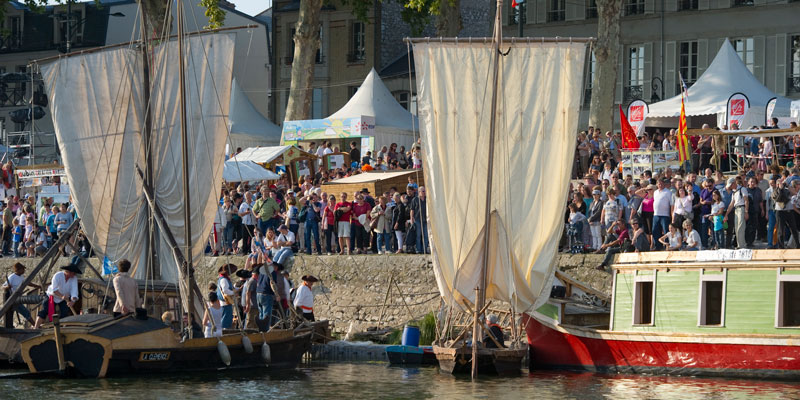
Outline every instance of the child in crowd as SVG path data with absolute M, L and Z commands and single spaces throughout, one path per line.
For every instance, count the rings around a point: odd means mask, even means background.
M 669 230 L 670 231 L 657 240 L 666 247 L 668 251 L 673 251 L 680 250 L 682 245 L 682 238 L 681 234 L 680 227 L 677 223 L 671 223 L 669 226 Z
M 15 218 L 13 221 L 13 235 L 12 242 L 14 254 L 14 257 L 21 257 L 21 250 L 20 246 L 22 241 L 24 232 L 22 227 L 19 223 L 19 220 Z
M 713 241 L 716 249 L 719 249 L 723 247 L 725 243 L 725 225 L 723 220 L 724 218 L 725 206 L 722 200 L 721 193 L 717 190 L 713 190 L 712 197 L 713 202 L 710 215 L 707 216 L 713 223 Z

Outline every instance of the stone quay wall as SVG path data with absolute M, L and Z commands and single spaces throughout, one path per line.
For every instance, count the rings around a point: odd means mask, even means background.
M 420 319 L 428 313 L 438 309 L 440 300 L 430 258 L 424 255 L 392 255 L 315 256 L 297 255 L 290 274 L 295 285 L 300 284 L 300 276 L 311 274 L 322 280 L 314 286 L 315 299 L 314 312 L 317 319 L 327 319 L 333 322 L 335 333 L 343 335 L 349 331 L 361 332 L 371 327 L 402 327 L 407 321 Z M 610 294 L 611 288 L 610 273 L 593 269 L 602 261 L 602 255 L 560 254 L 559 265 L 561 270 L 599 290 Z M 196 267 L 196 278 L 201 289 L 205 290 L 209 282 L 216 281 L 218 267 L 229 262 L 239 266 L 244 265 L 245 257 L 207 257 Z M 0 258 L 0 271 L 7 275 L 15 262 L 20 261 L 31 271 L 39 260 L 35 258 L 23 259 Z M 101 268 L 101 261 L 93 258 L 91 262 L 96 268 Z M 94 277 L 93 273 L 87 269 L 83 276 Z M 69 259 L 63 258 L 55 266 L 67 263 Z

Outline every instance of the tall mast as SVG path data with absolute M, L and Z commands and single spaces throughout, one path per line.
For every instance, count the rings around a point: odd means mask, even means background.
M 145 115 L 143 134 L 143 141 L 145 149 L 145 160 L 144 181 L 150 188 L 154 188 L 153 175 L 152 148 L 152 123 L 150 94 L 150 68 L 148 34 L 149 30 L 147 26 L 146 19 L 147 11 L 146 6 L 146 2 L 140 1 L 141 13 L 140 17 L 141 25 L 140 29 L 142 61 L 143 69 L 143 91 L 144 111 Z M 148 237 L 146 250 L 145 252 L 148 256 L 147 265 L 148 275 L 154 280 L 160 279 L 160 268 L 156 268 L 155 249 L 155 227 L 152 210 L 148 209 Z
M 492 50 L 493 54 L 493 76 L 490 118 L 488 158 L 487 183 L 485 209 L 485 231 L 483 257 L 477 291 L 477 303 L 475 307 L 472 346 L 472 368 L 471 373 L 472 379 L 477 379 L 478 357 L 478 347 L 482 333 L 482 326 L 483 322 L 480 318 L 480 313 L 484 307 L 486 299 L 485 291 L 487 276 L 487 266 L 489 258 L 489 248 L 491 228 L 491 209 L 494 155 L 496 124 L 498 84 L 500 53 L 499 47 L 502 40 L 502 33 L 501 16 L 503 0 L 497 0 Z
M 192 338 L 192 321 L 194 308 L 191 276 L 192 266 L 192 239 L 190 201 L 191 198 L 189 186 L 189 156 L 187 126 L 186 109 L 185 76 L 183 5 L 181 0 L 177 0 L 178 49 L 179 54 L 180 108 L 181 130 L 183 183 L 184 200 L 185 256 L 185 272 L 187 299 L 186 304 L 188 327 L 189 325 L 189 337 Z

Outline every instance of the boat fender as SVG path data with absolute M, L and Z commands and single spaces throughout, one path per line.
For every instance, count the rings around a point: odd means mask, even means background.
M 217 345 L 217 349 L 221 360 L 226 366 L 230 366 L 231 360 L 231 356 L 229 350 L 227 346 L 223 341 L 219 340 Z
M 261 356 L 263 360 L 268 365 L 271 361 L 271 351 L 269 345 L 265 342 L 264 342 L 261 349 Z
M 246 354 L 252 354 L 254 350 L 251 341 L 248 336 L 244 335 L 242 337 L 242 345 L 244 350 Z

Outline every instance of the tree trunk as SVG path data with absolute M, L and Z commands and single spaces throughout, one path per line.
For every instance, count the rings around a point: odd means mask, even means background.
M 439 9 L 439 15 L 437 16 L 436 23 L 437 34 L 441 37 L 457 37 L 463 27 L 460 6 L 460 0 L 442 0 Z
M 172 2 L 168 0 L 139 0 L 147 27 L 146 31 L 147 37 L 153 39 L 171 35 L 170 28 L 165 31 L 165 26 L 171 27 L 172 19 L 165 20 L 166 13 Z
M 592 86 L 590 109 L 589 125 L 604 131 L 613 130 L 614 104 L 618 70 L 618 58 L 620 43 L 620 20 L 623 0 L 597 0 L 598 20 L 598 27 L 597 40 L 594 46 L 594 53 L 596 61 L 596 69 Z
M 294 42 L 295 44 L 292 65 L 290 93 L 284 120 L 302 120 L 310 118 L 312 95 L 312 86 L 314 73 L 316 53 L 320 45 L 319 34 L 320 24 L 319 19 L 322 4 L 322 0 L 301 0 L 298 18 L 295 28 Z

